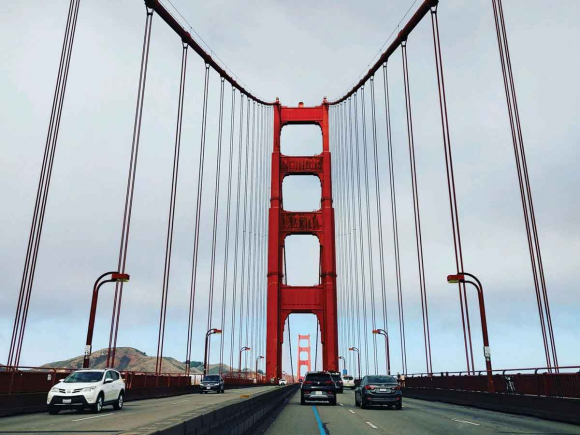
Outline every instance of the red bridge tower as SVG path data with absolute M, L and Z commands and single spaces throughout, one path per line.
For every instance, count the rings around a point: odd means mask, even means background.
M 310 334 L 306 335 L 302 335 L 298 334 L 298 363 L 297 367 L 298 371 L 297 374 L 297 378 L 301 378 L 301 367 L 306 365 L 307 372 L 311 371 L 311 353 Z M 307 346 L 301 346 L 302 340 L 307 340 Z M 306 360 L 302 358 L 302 352 L 306 352 L 307 354 Z
M 282 349 L 285 319 L 292 313 L 311 313 L 316 315 L 320 326 L 323 361 L 323 370 L 338 371 L 338 342 L 336 286 L 336 268 L 334 214 L 332 203 L 331 161 L 329 144 L 328 105 L 326 99 L 321 106 L 311 107 L 284 107 L 277 103 L 273 106 L 274 115 L 271 194 L 269 217 L 267 346 L 266 369 L 268 378 L 281 379 L 282 371 Z M 285 238 L 292 234 L 306 234 L 315 235 L 320 243 L 320 284 L 308 287 L 287 286 L 283 284 L 283 254 Z M 289 175 L 313 175 L 319 178 L 322 188 L 321 209 L 313 212 L 287 212 L 282 209 L 282 180 Z M 321 128 L 323 148 L 321 155 L 306 157 L 292 157 L 282 155 L 280 151 L 281 128 L 291 124 L 315 124 Z

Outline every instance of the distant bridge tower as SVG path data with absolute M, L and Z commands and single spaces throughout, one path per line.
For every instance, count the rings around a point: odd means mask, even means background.
M 306 365 L 307 372 L 311 371 L 311 353 L 310 334 L 306 335 L 298 335 L 298 367 L 297 378 L 301 378 L 301 367 Z M 307 340 L 307 346 L 301 346 L 302 340 Z M 306 359 L 302 359 L 302 352 L 306 352 L 307 354 Z
M 338 371 L 338 339 L 336 285 L 336 267 L 334 210 L 332 204 L 331 157 L 329 149 L 329 129 L 328 104 L 325 99 L 322 105 L 313 107 L 283 107 L 277 101 L 273 107 L 274 113 L 271 193 L 269 217 L 267 339 L 266 368 L 268 379 L 280 379 L 282 375 L 282 349 L 285 322 L 290 313 L 310 313 L 316 315 L 320 326 L 322 349 L 322 369 Z M 293 234 L 304 234 L 317 236 L 320 244 L 320 280 L 318 285 L 308 286 L 289 286 L 283 283 L 283 261 L 285 238 Z M 322 186 L 321 209 L 311 212 L 287 212 L 282 207 L 282 184 L 284 177 L 290 175 L 312 175 L 318 177 Z M 281 154 L 280 145 L 281 131 L 283 127 L 290 124 L 297 125 L 313 124 L 321 127 L 322 139 L 322 154 L 306 157 L 285 156 Z

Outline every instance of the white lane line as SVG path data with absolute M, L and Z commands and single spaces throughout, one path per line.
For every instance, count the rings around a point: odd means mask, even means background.
M 481 425 L 480 424 L 464 420 L 454 419 L 450 419 L 453 421 L 461 423 L 469 424 L 477 426 Z
M 339 403 L 340 406 L 345 406 L 341 403 Z
M 188 400 L 182 400 L 184 401 L 172 402 L 170 403 L 173 405 L 175 405 L 176 404 L 188 402 Z
M 365 423 L 374 429 L 378 429 L 379 428 L 370 422 L 367 422 Z
M 71 420 L 74 422 L 76 422 L 91 419 L 103 417 L 110 416 L 114 414 L 112 413 L 108 414 L 106 414 L 94 416 L 77 419 Z
M 353 410 L 349 410 L 350 413 L 355 414 L 355 412 Z

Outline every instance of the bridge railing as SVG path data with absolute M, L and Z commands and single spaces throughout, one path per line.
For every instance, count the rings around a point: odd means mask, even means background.
M 0 394 L 14 394 L 47 392 L 56 384 L 75 370 L 68 368 L 52 368 L 40 367 L 20 366 L 12 370 L 0 370 Z M 120 371 L 128 389 L 175 387 L 184 387 L 199 384 L 200 374 L 188 375 L 181 373 L 164 373 L 156 374 L 152 372 L 128 371 Z M 244 386 L 249 385 L 263 385 L 268 384 L 264 375 L 258 373 L 257 380 L 254 372 L 244 372 L 240 373 L 227 373 L 223 375 L 226 385 Z
M 558 372 L 546 372 L 547 368 L 526 368 L 493 370 L 493 379 L 496 393 L 503 394 L 513 394 L 555 397 L 580 398 L 580 366 L 558 367 Z M 481 392 L 488 392 L 488 379 L 485 371 L 481 371 L 474 375 L 466 372 L 445 372 L 429 374 L 428 373 L 410 374 L 405 377 L 405 387 L 442 389 Z

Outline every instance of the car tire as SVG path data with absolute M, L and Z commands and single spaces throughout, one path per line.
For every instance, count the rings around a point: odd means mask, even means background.
M 122 392 L 121 391 L 117 400 L 114 404 L 113 406 L 115 410 L 122 410 L 124 405 L 124 393 Z
M 355 407 L 358 407 L 359 405 L 358 400 L 356 394 L 355 395 Z
M 402 401 L 398 403 L 395 406 L 397 410 L 401 410 L 402 408 Z
M 336 399 L 332 399 L 330 402 L 330 403 L 332 406 L 336 406 L 337 404 L 337 399 L 335 398 Z
M 102 410 L 104 402 L 104 399 L 102 394 L 99 394 L 99 395 L 95 403 L 92 407 L 93 412 L 98 413 L 100 413 Z
M 368 407 L 368 406 L 364 398 L 364 396 L 361 396 L 360 407 L 362 409 L 367 409 Z
M 303 394 L 301 394 L 301 402 L 300 400 L 301 405 L 305 405 L 306 403 L 305 399 Z
M 60 409 L 56 407 L 51 407 L 53 406 L 49 407 L 49 411 L 48 411 L 50 415 L 57 415 L 60 411 Z

